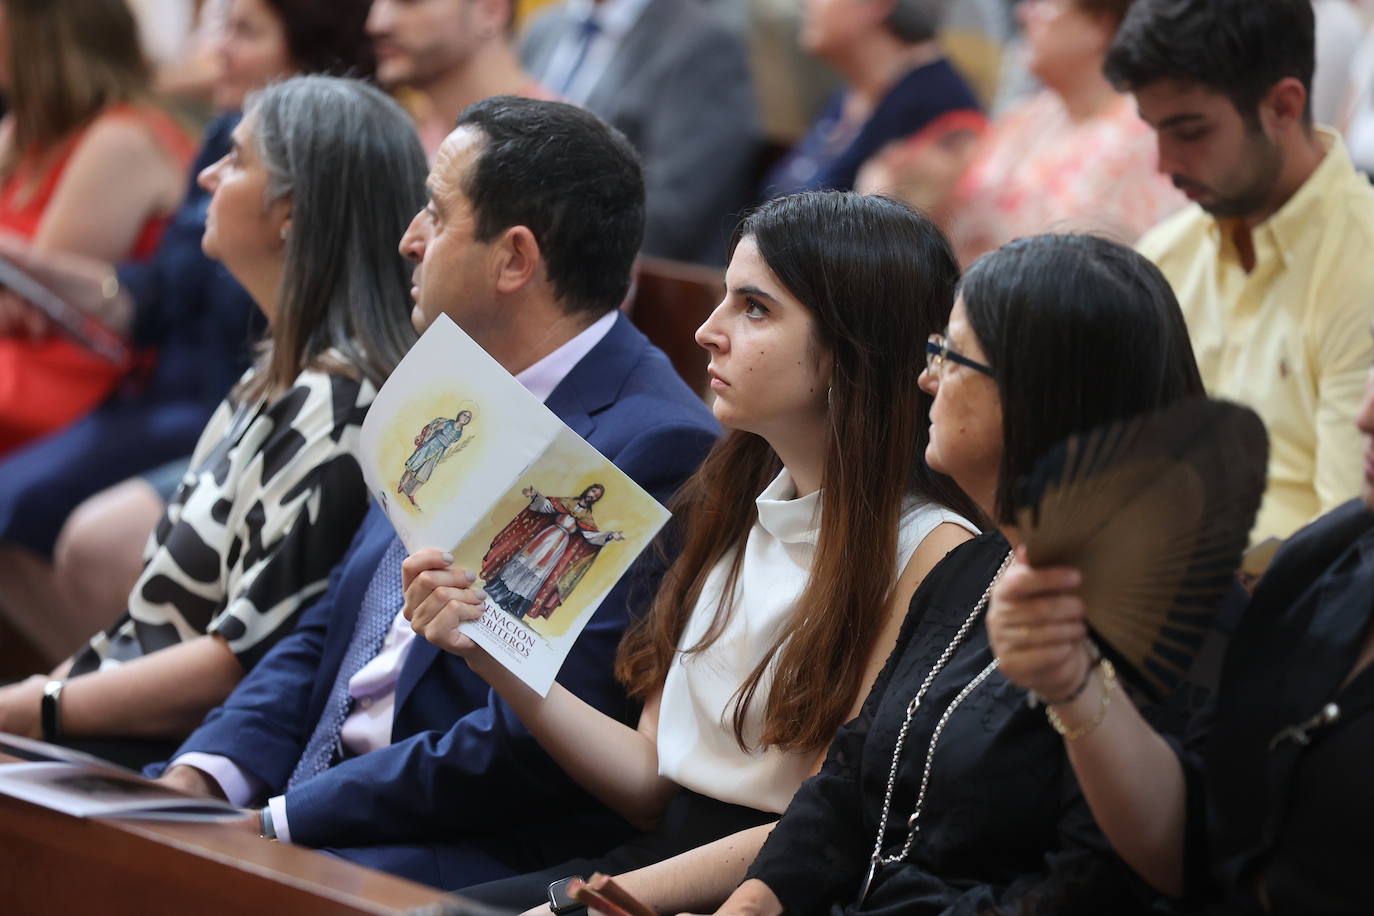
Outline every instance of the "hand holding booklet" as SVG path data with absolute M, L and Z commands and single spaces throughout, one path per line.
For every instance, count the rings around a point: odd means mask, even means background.
M 668 519 L 667 510 L 565 424 L 444 315 L 439 317 L 401 362 L 373 401 L 362 429 L 359 456 L 365 478 L 410 553 L 433 546 L 452 552 L 455 567 L 473 571 L 488 596 L 481 619 L 463 626 L 463 632 L 541 695 L 547 694 L 566 655 L 596 608 Z
M 242 817 L 242 812 L 229 803 L 215 799 L 188 795 L 143 778 L 138 774 L 95 757 L 55 745 L 0 732 L 0 752 L 18 758 L 20 762 L 0 763 L 0 794 L 11 796 L 77 817 L 112 817 L 168 820 L 223 821 Z

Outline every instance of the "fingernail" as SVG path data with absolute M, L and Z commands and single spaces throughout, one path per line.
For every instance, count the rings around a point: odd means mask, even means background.
M 441 557 L 445 563 L 451 565 L 454 561 L 454 556 L 452 552 L 445 551 L 441 556 Z
M 473 590 L 473 594 L 481 600 L 485 602 L 488 598 L 488 595 L 484 589 L 478 588 Z

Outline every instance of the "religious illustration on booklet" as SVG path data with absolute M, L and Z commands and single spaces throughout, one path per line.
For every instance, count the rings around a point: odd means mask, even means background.
M 361 430 L 360 459 L 367 482 L 410 553 L 431 546 L 451 551 L 455 566 L 474 571 L 488 596 L 486 612 L 463 631 L 538 692 L 546 694 L 573 643 L 601 601 L 668 520 L 669 512 L 543 405 L 450 320 L 441 315 L 406 356 L 377 395 Z
M 414 439 L 415 450 L 405 462 L 405 470 L 401 475 L 396 492 L 407 497 L 413 507 L 420 508 L 415 499 L 415 491 L 429 480 L 438 464 L 456 454 L 473 441 L 472 435 L 463 441 L 464 428 L 470 424 L 473 418 L 473 410 L 459 409 L 453 418 L 443 417 L 436 418 L 426 425 Z
M 532 487 L 523 488 L 520 494 L 531 502 L 496 535 L 483 559 L 481 575 L 490 598 L 503 609 L 517 618 L 548 618 L 572 593 L 595 559 L 601 548 L 611 541 L 625 540 L 621 531 L 599 532 L 592 511 L 594 504 L 604 496 L 605 487 L 594 483 L 576 497 L 545 497 Z

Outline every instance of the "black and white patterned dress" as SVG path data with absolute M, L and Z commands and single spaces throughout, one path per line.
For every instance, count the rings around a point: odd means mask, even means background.
M 343 555 L 367 510 L 369 498 L 356 457 L 360 425 L 376 392 L 369 382 L 307 369 L 276 401 L 239 404 L 232 393 L 219 407 L 200 438 L 187 475 L 145 548 L 143 571 L 130 595 L 127 613 L 111 629 L 94 637 L 77 656 L 73 675 L 111 666 L 210 633 L 222 637 L 247 671 L 290 628 L 298 612 L 325 590 L 329 572 Z

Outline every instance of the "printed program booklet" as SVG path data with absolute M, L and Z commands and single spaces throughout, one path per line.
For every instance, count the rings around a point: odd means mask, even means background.
M 96 757 L 44 742 L 0 732 L 0 752 L 21 759 L 17 762 L 0 763 L 0 793 L 81 818 L 108 817 L 172 820 L 209 821 L 231 820 L 242 816 L 242 812 L 225 801 L 185 794 L 148 780 L 136 773 Z
M 474 571 L 488 596 L 485 614 L 462 631 L 540 694 L 547 694 L 569 650 L 599 604 L 670 517 L 668 511 L 549 410 L 446 316 L 440 316 L 396 368 L 373 402 L 361 431 L 360 456 L 364 477 L 410 553 L 429 547 L 452 551 L 456 567 Z

